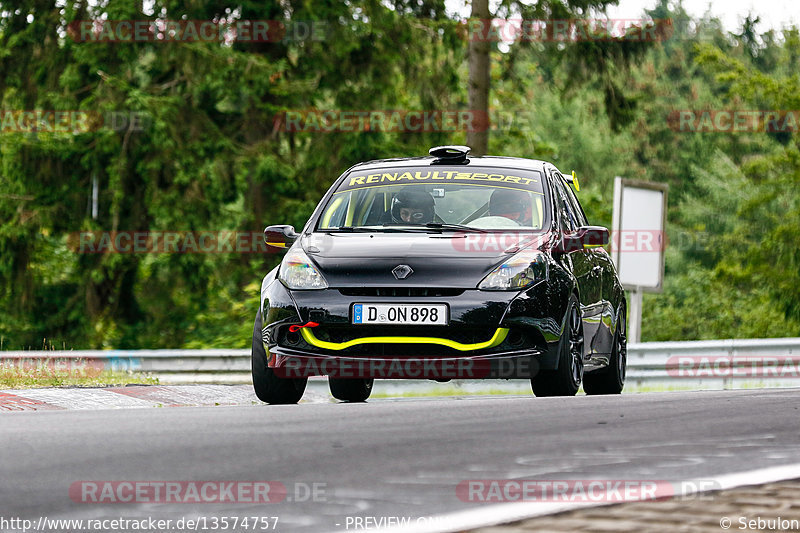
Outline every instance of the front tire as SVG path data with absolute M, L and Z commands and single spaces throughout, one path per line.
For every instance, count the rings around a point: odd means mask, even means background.
M 558 346 L 559 352 L 558 367 L 554 370 L 542 370 L 531 381 L 533 393 L 536 397 L 553 396 L 574 396 L 580 387 L 583 377 L 583 370 L 584 366 L 583 353 L 584 341 L 582 315 L 579 302 L 576 296 L 572 295 L 569 301 L 565 327 Z
M 371 393 L 374 381 L 373 379 L 359 378 L 353 378 L 349 379 L 343 378 L 329 378 L 329 386 L 332 396 L 340 401 L 351 402 L 363 402 L 367 400 Z
M 268 366 L 267 356 L 262 337 L 262 319 L 260 309 L 255 319 L 252 343 L 251 369 L 253 385 L 256 396 L 263 402 L 271 404 L 297 404 L 302 397 L 307 383 L 307 378 L 282 378 L 276 375 L 273 369 Z
M 622 392 L 625 382 L 627 363 L 626 312 L 623 306 L 618 321 L 618 326 L 614 335 L 612 353 L 607 368 L 585 374 L 583 386 L 587 395 L 597 395 L 618 394 Z

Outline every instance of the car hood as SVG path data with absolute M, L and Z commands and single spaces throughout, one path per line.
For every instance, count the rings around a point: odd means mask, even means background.
M 320 268 L 330 287 L 415 287 L 472 289 L 476 287 L 484 277 L 503 261 L 518 251 L 521 246 L 531 245 L 530 235 L 479 233 L 434 233 L 315 233 L 303 236 L 299 244 Z M 414 271 L 404 279 L 397 279 L 391 271 L 401 265 L 406 265 Z M 535 243 L 541 242 L 541 238 L 535 238 Z

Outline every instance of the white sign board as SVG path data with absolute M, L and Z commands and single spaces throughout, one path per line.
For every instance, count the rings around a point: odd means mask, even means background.
M 627 289 L 660 292 L 662 288 L 664 268 L 664 250 L 666 242 L 665 228 L 667 193 L 667 184 L 629 180 L 616 177 L 614 185 L 614 205 L 611 244 L 612 256 L 617 268 L 621 283 Z

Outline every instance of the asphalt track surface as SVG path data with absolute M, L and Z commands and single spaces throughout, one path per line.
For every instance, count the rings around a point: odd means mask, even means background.
M 266 405 L 72 411 L 27 411 L 0 413 L 0 516 L 7 518 L 139 518 L 172 519 L 205 517 L 207 527 L 214 517 L 253 516 L 279 518 L 276 531 L 352 531 L 358 529 L 357 517 L 388 526 L 387 517 L 408 517 L 417 520 L 488 505 L 461 500 L 455 491 L 460 481 L 477 479 L 576 480 L 600 479 L 676 481 L 703 478 L 800 462 L 800 389 L 748 390 L 636 394 L 608 397 L 539 398 L 517 397 L 376 400 L 363 404 L 310 403 L 293 406 Z M 83 481 L 278 481 L 288 489 L 287 499 L 279 503 L 170 504 L 140 503 L 76 503 L 70 496 L 70 485 Z M 316 483 L 316 498 L 307 495 Z

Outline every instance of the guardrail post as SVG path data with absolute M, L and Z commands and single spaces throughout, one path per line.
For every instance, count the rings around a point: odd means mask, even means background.
M 628 342 L 633 343 L 641 343 L 642 305 L 642 291 L 637 288 L 629 290 L 630 313 L 629 314 Z

